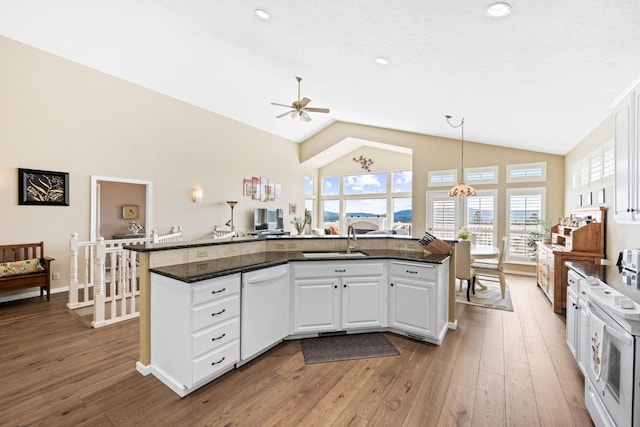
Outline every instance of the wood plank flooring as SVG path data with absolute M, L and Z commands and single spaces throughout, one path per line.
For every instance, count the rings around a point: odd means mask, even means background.
M 77 316 L 66 309 L 66 294 L 53 294 L 50 302 L 37 298 L 0 304 L 0 425 L 95 426 L 413 426 L 593 426 L 584 405 L 583 378 L 565 343 L 564 318 L 555 314 L 532 277 L 507 276 L 515 312 L 486 309 L 457 303 L 458 329 L 449 331 L 442 346 L 421 343 L 393 334 L 386 335 L 400 352 L 401 356 L 309 365 L 305 365 L 298 340 L 284 342 L 257 359 L 181 399 L 152 376 L 141 376 L 135 369 L 138 353 L 138 319 L 96 329 L 89 328 Z

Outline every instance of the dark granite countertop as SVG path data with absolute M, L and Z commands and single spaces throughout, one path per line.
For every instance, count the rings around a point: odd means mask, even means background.
M 271 251 L 245 255 L 228 257 L 149 269 L 149 271 L 184 282 L 190 283 L 231 274 L 256 270 L 296 261 L 314 262 L 321 261 L 345 261 L 360 262 L 370 260 L 393 259 L 406 261 L 441 264 L 448 259 L 450 255 L 432 254 L 427 254 L 423 252 L 418 252 L 387 250 L 362 250 L 367 256 L 354 258 L 332 257 L 314 258 L 305 258 L 302 251 L 291 252 Z
M 622 275 L 617 267 L 612 265 L 608 266 L 583 262 L 569 261 L 565 263 L 567 267 L 584 277 L 596 277 L 605 283 L 640 305 L 640 284 L 637 280 L 630 280 L 629 277 Z

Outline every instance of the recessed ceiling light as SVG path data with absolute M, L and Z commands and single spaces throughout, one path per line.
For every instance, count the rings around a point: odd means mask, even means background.
M 377 57 L 376 59 L 375 57 L 375 62 L 382 65 L 387 65 L 389 64 L 389 60 L 383 57 Z
M 257 16 L 263 19 L 267 20 L 271 17 L 270 16 L 265 10 L 261 9 L 256 9 L 255 12 Z
M 485 11 L 486 15 L 490 17 L 499 18 L 504 17 L 510 14 L 512 9 L 510 4 L 506 2 L 497 2 L 488 6 Z

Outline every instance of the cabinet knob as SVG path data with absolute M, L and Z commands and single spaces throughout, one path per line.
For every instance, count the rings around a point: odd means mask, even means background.
M 345 284 L 342 286 L 345 288 L 347 288 L 347 285 Z
M 392 287 L 395 285 L 392 283 L 390 283 L 390 286 Z
M 336 289 L 339 287 L 336 285 L 334 285 L 334 288 Z

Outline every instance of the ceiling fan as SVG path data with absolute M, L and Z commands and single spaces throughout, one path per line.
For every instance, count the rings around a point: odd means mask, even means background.
M 272 105 L 290 108 L 291 110 L 277 116 L 275 118 L 281 118 L 288 115 L 293 119 L 299 117 L 301 121 L 307 122 L 311 121 L 311 117 L 309 116 L 308 112 L 324 113 L 329 113 L 330 110 L 327 108 L 323 108 L 307 107 L 311 100 L 305 97 L 300 100 L 300 83 L 303 78 L 295 76 L 298 83 L 298 100 L 291 103 L 291 105 L 287 105 L 278 103 L 271 103 Z

